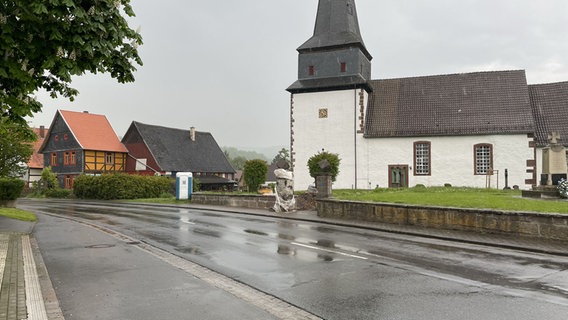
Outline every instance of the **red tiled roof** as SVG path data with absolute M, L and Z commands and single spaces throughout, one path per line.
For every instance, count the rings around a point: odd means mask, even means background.
M 44 134 L 43 138 L 40 134 L 40 128 L 33 128 L 33 130 L 37 137 L 37 140 L 33 143 L 32 148 L 33 146 L 33 153 L 30 159 L 27 164 L 29 168 L 43 168 L 44 166 L 44 159 L 43 154 L 39 153 L 38 152 L 43 143 L 47 129 L 43 127 L 44 133 Z
M 83 112 L 77 112 L 60 110 L 59 112 L 67 124 L 76 139 L 84 150 L 94 150 L 120 152 L 128 153 L 128 152 L 125 146 L 121 143 L 106 117 L 104 115 L 100 115 Z

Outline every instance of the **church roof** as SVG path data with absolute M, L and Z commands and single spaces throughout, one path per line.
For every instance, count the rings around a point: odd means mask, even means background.
M 373 91 L 369 98 L 365 128 L 365 138 L 393 137 L 504 134 L 532 133 L 534 126 L 524 70 L 512 71 L 482 72 L 380 80 L 374 80 L 370 82 Z
M 529 92 L 531 101 L 531 105 L 535 123 L 535 139 L 537 146 L 542 147 L 548 145 L 548 135 L 554 131 L 560 134 L 560 138 L 557 142 L 568 147 L 568 113 L 565 111 L 568 110 L 568 82 L 559 82 L 555 83 L 534 85 L 529 85 Z
M 219 173 L 233 173 L 235 172 L 221 149 L 218 145 L 211 133 L 195 131 L 195 141 L 190 138 L 190 130 L 186 130 L 145 124 L 139 122 L 133 121 L 130 127 L 124 137 L 123 142 L 128 146 L 127 140 L 132 130 L 137 130 L 149 150 L 160 167 L 163 171 L 180 172 Z
M 361 35 L 357 15 L 356 8 L 354 0 L 319 0 L 315 27 L 313 36 L 296 50 L 300 52 L 313 51 L 340 47 L 353 46 L 358 46 L 370 61 L 372 58 L 365 46 Z

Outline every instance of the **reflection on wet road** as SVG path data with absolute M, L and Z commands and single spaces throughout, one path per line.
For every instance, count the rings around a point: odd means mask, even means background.
M 103 202 L 25 201 L 20 207 L 34 211 L 81 219 L 110 228 L 195 262 L 309 310 L 327 319 L 377 319 L 377 315 L 406 315 L 395 318 L 452 319 L 458 314 L 475 310 L 480 319 L 519 319 L 534 314 L 550 320 L 568 313 L 568 258 L 500 249 L 358 229 L 256 216 L 172 207 L 158 207 Z M 503 311 L 507 309 L 507 317 L 501 317 Z

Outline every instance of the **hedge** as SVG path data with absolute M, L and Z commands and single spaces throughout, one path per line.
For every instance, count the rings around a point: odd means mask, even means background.
M 0 200 L 16 200 L 21 194 L 25 187 L 25 183 L 23 180 L 12 178 L 0 178 Z
M 159 198 L 162 194 L 170 192 L 171 180 L 165 177 L 145 176 L 122 174 L 113 174 L 111 175 L 93 176 L 83 175 L 75 178 L 73 192 L 76 197 L 84 199 L 114 200 L 127 199 L 154 198 Z

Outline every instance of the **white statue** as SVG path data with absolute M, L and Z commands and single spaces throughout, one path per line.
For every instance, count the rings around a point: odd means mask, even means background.
M 294 187 L 293 182 L 293 173 L 284 169 L 276 169 L 274 172 L 277 179 L 276 186 L 276 201 L 273 210 L 276 212 L 287 212 L 294 211 L 295 209 Z

